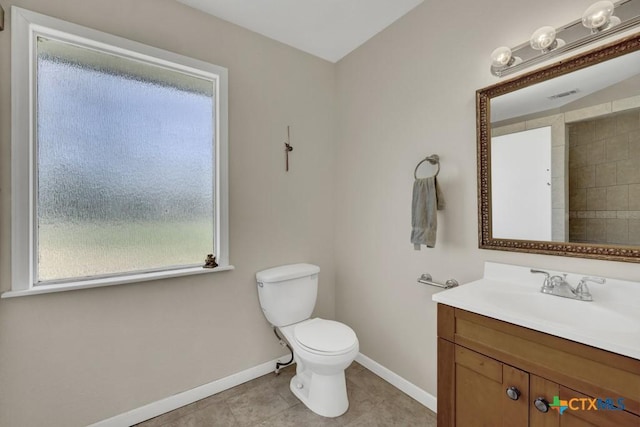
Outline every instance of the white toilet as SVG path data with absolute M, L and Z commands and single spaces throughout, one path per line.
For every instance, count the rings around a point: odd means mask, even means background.
M 347 395 L 344 370 L 352 363 L 359 351 L 359 344 L 355 332 L 349 327 L 339 322 L 310 317 L 316 303 L 319 267 L 311 264 L 295 264 L 276 267 L 256 273 L 260 304 L 267 320 L 281 332 L 292 348 L 297 366 L 295 375 L 290 382 L 291 391 L 313 412 L 326 417 L 337 417 L 346 412 L 349 406 Z

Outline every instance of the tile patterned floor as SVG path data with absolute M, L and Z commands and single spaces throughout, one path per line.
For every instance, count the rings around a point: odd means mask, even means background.
M 363 427 L 419 426 L 436 427 L 436 417 L 434 413 L 365 368 L 354 362 L 346 371 L 347 384 L 350 407 L 344 415 L 336 418 L 325 418 L 317 415 L 305 407 L 289 390 L 289 381 L 295 373 L 295 365 L 282 370 L 279 376 L 269 374 L 147 421 L 137 425 L 137 427 L 279 427 L 322 427 L 326 426 Z

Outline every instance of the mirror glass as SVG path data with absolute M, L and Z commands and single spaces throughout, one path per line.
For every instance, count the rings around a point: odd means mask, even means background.
M 635 258 L 640 250 L 640 52 L 638 48 L 640 36 L 633 36 L 634 44 L 628 39 L 512 80 L 478 91 L 479 194 L 480 202 L 480 247 L 586 256 Z

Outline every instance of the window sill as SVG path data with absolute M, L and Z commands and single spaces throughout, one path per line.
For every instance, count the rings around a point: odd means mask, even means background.
M 69 283 L 45 285 L 36 286 L 26 290 L 7 291 L 1 294 L 1 298 L 9 298 L 68 291 L 74 290 L 117 285 L 129 283 L 135 283 L 154 280 L 194 275 L 213 273 L 223 271 L 233 270 L 234 266 L 230 265 L 213 268 L 194 267 L 181 269 L 136 274 L 106 278 L 87 280 Z

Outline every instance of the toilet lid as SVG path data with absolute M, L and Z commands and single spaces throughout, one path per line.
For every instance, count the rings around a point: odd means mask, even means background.
M 294 335 L 297 341 L 302 345 L 310 349 L 321 352 L 330 353 L 337 353 L 348 350 L 356 344 L 357 340 L 355 332 L 349 327 L 339 322 L 321 319 L 313 319 L 315 320 L 306 322 L 295 327 L 294 331 Z

